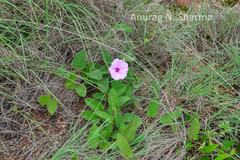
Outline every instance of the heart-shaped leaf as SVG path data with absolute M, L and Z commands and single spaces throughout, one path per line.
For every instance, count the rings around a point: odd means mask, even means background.
M 76 54 L 72 62 L 72 67 L 77 69 L 81 71 L 84 69 L 86 58 L 86 54 L 84 50 L 82 50 Z
M 97 80 L 101 80 L 102 78 L 102 72 L 99 70 L 95 70 L 87 74 L 88 76 L 92 78 Z
M 55 73 L 60 76 L 63 76 L 65 78 L 69 77 L 71 75 L 67 72 L 66 68 L 63 68 L 63 66 L 59 66 L 61 67 L 58 67 L 57 71 Z
M 197 140 L 198 139 L 198 135 L 200 128 L 200 124 L 199 120 L 195 118 L 195 119 L 192 120 L 192 123 L 189 129 L 188 136 L 190 139 Z
M 157 101 L 157 98 L 154 98 L 150 103 L 148 108 L 147 111 L 146 115 L 149 117 L 155 118 L 157 116 L 159 109 L 159 105 Z
M 135 117 L 137 122 L 137 126 L 140 126 L 142 124 L 142 120 L 141 119 L 138 115 L 130 113 L 126 113 L 123 115 L 124 121 L 125 122 L 131 122 L 131 120 Z
M 72 71 L 69 78 L 67 79 L 65 83 L 66 89 L 72 89 L 70 90 L 74 89 L 75 85 L 76 77 L 76 75 L 74 71 Z
M 86 92 L 87 92 L 86 88 L 84 84 L 81 84 L 77 86 L 76 85 L 75 89 L 78 95 L 82 96 L 80 97 L 85 97 L 86 96 Z
M 130 82 L 128 85 L 127 83 L 126 89 L 122 95 L 123 96 L 130 97 L 132 94 L 133 90 L 133 86 Z
M 38 98 L 38 101 L 41 105 L 42 106 L 46 105 L 49 101 L 50 99 L 50 94 L 46 94 L 48 95 L 44 95 Z
M 102 79 L 97 81 L 98 84 L 97 84 L 100 91 L 102 92 L 106 92 L 108 90 L 109 86 L 109 79 L 108 78 L 104 78 Z
M 94 99 L 90 98 L 86 98 L 85 101 L 85 102 L 91 109 L 96 110 L 104 110 L 104 105 L 100 102 Z
M 48 111 L 52 116 L 54 114 L 57 108 L 57 99 L 55 98 L 53 99 L 48 101 L 47 106 Z
M 180 117 L 181 112 L 176 110 L 176 111 L 168 113 L 161 118 L 160 121 L 161 123 L 166 124 L 171 124 L 172 122 Z
M 112 87 L 115 89 L 116 93 L 117 91 L 118 96 L 121 96 L 127 88 L 127 86 L 123 84 L 120 85 Z

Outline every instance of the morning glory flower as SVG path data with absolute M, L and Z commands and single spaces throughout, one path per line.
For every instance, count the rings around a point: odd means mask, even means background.
M 110 68 L 109 66 L 109 72 L 111 73 L 111 77 L 115 80 L 123 79 L 127 76 L 128 68 L 128 63 L 123 61 L 124 60 L 121 60 L 117 58 L 118 59 L 114 59 L 113 63 L 112 61 Z

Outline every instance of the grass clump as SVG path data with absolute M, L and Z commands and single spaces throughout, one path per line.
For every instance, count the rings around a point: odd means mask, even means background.
M 0 128 L 0 159 L 122 159 L 189 159 L 240 159 L 239 119 L 240 85 L 240 56 L 239 41 L 240 33 L 239 10 L 225 5 L 219 8 L 209 3 L 197 8 L 189 8 L 186 12 L 165 3 L 160 5 L 155 1 L 123 1 L 119 2 L 101 1 L 62 1 L 58 0 L 48 1 L 2 1 L 0 3 Z M 116 58 L 124 59 L 129 65 L 128 76 L 123 80 L 115 81 L 108 70 L 112 62 Z M 132 14 L 139 15 L 163 15 L 161 23 L 157 20 L 135 20 L 131 19 Z M 212 20 L 182 20 L 183 15 L 212 15 Z M 172 20 L 166 19 L 166 14 L 170 14 L 176 19 Z

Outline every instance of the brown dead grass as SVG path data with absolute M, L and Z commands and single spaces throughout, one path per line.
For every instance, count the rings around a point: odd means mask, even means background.
M 9 76 L 0 76 L 0 81 L 5 88 L 0 90 L 14 97 L 4 96 L 0 97 L 0 140 L 3 145 L 0 145 L 0 159 L 43 159 L 42 155 L 46 155 L 53 147 L 57 146 L 56 150 L 67 140 L 62 138 L 67 134 L 71 123 L 77 120 L 85 105 L 83 99 L 76 95 L 74 91 L 65 89 L 63 78 L 51 74 L 52 70 L 43 71 L 47 68 L 37 69 L 33 73 L 27 69 L 32 68 L 36 68 L 43 64 L 43 60 L 50 60 L 54 63 L 60 64 L 69 65 L 74 55 L 82 49 L 87 47 L 90 51 L 97 50 L 98 44 L 92 41 L 88 40 L 84 43 L 79 39 L 69 43 L 61 43 L 65 41 L 80 37 L 69 32 L 63 32 L 56 29 L 50 29 L 47 35 L 41 31 L 36 30 L 34 38 L 31 39 L 33 43 L 29 43 L 24 46 L 26 55 L 28 55 L 27 62 L 28 67 L 25 66 L 22 56 L 17 57 L 18 60 L 14 61 L 9 65 L 3 68 L 12 72 L 12 68 L 22 73 L 27 80 Z M 82 2 L 88 5 L 95 9 L 95 14 L 100 19 L 90 26 L 96 25 L 98 31 L 99 41 L 118 50 L 122 44 L 127 46 L 126 38 L 123 33 L 115 33 L 113 37 L 103 41 L 102 37 L 110 30 L 113 24 L 110 23 L 109 16 L 113 16 L 116 20 L 122 17 L 125 8 L 121 2 L 105 1 L 88 2 L 84 1 Z M 162 130 L 157 132 L 151 131 L 147 136 L 154 136 L 153 142 L 147 147 L 151 148 L 149 154 L 139 157 L 139 159 L 183 159 L 185 152 L 182 144 L 184 137 L 182 129 L 177 135 L 173 134 L 170 127 L 166 127 Z M 142 46 L 134 50 L 137 54 L 137 58 L 150 69 L 156 68 L 163 76 L 171 66 L 171 56 L 166 50 L 160 49 L 167 46 L 160 41 L 159 46 Z M 57 97 L 62 104 L 58 106 L 57 112 L 54 116 L 50 116 L 45 107 L 40 106 L 37 100 L 40 96 L 48 93 L 42 84 L 45 84 L 48 89 Z M 145 100 L 138 105 L 144 109 L 140 110 L 135 109 L 133 112 L 141 117 L 144 124 L 139 130 L 140 134 L 146 132 L 149 123 L 157 122 L 166 112 L 162 109 L 159 113 L 158 117 L 154 120 L 147 118 L 145 114 L 149 101 Z M 200 52 L 206 50 L 212 47 L 209 42 L 215 40 L 213 35 L 203 35 L 200 28 L 199 36 L 200 38 L 196 48 Z M 171 112 L 179 102 L 179 100 L 174 92 L 169 95 L 166 94 L 166 90 L 162 89 L 161 95 L 163 104 L 168 105 Z M 4 46 L 0 46 L 1 55 L 1 59 L 15 55 L 10 48 Z M 153 94 L 148 91 L 149 87 L 144 85 L 139 92 L 135 96 L 149 97 Z M 27 3 L 16 2 L 15 5 L 22 7 L 25 13 L 33 15 Z M 14 19 L 14 16 L 21 14 L 8 6 L 4 6 L 12 13 L 4 18 Z M 229 33 L 229 37 L 224 38 L 220 36 L 217 40 L 230 41 L 237 33 Z M 131 37 L 136 47 L 143 42 L 136 37 Z M 186 6 L 187 1 L 176 1 L 176 4 Z M 108 49 L 115 58 L 119 54 L 114 50 Z M 136 35 L 142 35 L 142 29 L 134 28 L 136 31 Z M 77 128 L 81 128 L 85 123 L 81 118 Z M 148 54 L 148 56 L 141 56 L 148 50 L 157 51 Z M 11 109 L 16 106 L 21 114 L 16 113 Z M 59 9 L 58 14 L 62 16 L 66 14 L 63 10 Z M 65 23 L 69 23 L 71 28 L 71 21 L 68 19 L 62 19 Z M 35 8 L 35 14 L 40 15 L 41 11 Z M 85 33 L 89 36 L 94 35 L 89 31 Z M 21 48 L 17 48 L 15 52 L 21 52 Z M 47 52 L 51 53 L 52 57 L 47 57 Z M 115 7 L 120 5 L 119 10 L 115 11 Z M 130 24 L 127 18 L 123 23 Z M 63 25 L 56 21 L 56 26 Z M 78 1 L 72 1 L 68 3 L 78 3 Z M 159 37 L 153 40 L 158 42 Z M 34 58 L 35 62 L 31 61 L 30 58 Z M 53 141 L 53 133 L 56 141 Z M 28 121 L 24 116 L 28 116 Z M 176 148 L 180 149 L 176 153 Z M 221 24 L 218 29 L 221 30 Z M 208 38 L 208 41 L 202 37 Z M 156 74 L 160 79 L 162 77 Z M 45 41 L 48 37 L 48 42 Z M 25 21 L 28 19 L 21 19 Z M 146 58 L 149 60 L 147 63 Z

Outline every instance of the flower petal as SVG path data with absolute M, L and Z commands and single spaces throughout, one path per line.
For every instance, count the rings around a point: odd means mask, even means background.
M 119 72 L 122 74 L 127 74 L 128 72 L 128 68 L 122 68 L 124 69 L 121 68 Z
M 118 73 L 113 76 L 111 77 L 115 80 L 117 80 L 121 79 L 121 74 Z
M 121 60 L 119 60 L 118 68 L 121 70 L 122 69 L 126 69 L 127 68 L 128 70 L 128 63 Z
M 117 71 L 116 73 L 115 68 L 111 67 L 109 67 L 109 71 L 111 75 L 112 78 L 116 76 L 117 75 Z
M 119 63 L 121 60 L 120 61 L 117 57 L 117 59 L 113 59 L 115 60 L 112 62 L 110 67 L 115 68 L 119 68 Z
M 125 62 L 117 58 L 118 59 L 114 59 L 114 60 L 109 68 L 109 73 L 110 71 L 111 77 L 115 80 L 123 79 L 127 76 L 128 68 L 128 63 Z M 118 68 L 119 71 L 116 72 L 116 68 Z
M 119 79 L 124 79 L 127 75 L 127 73 L 119 73 Z

